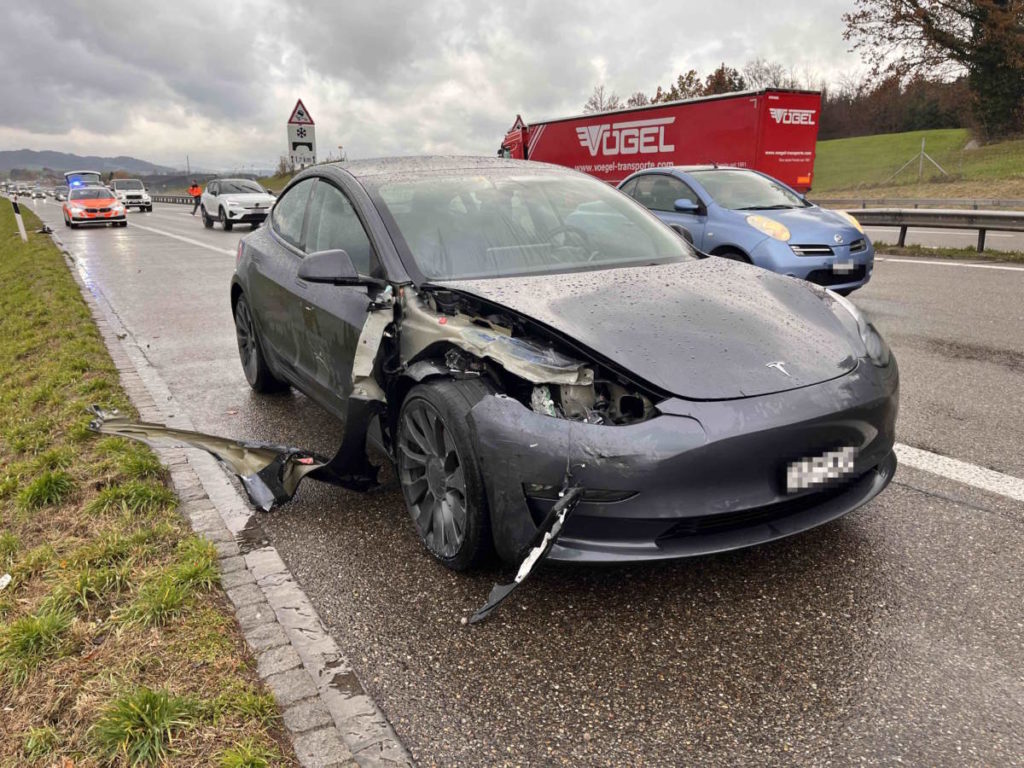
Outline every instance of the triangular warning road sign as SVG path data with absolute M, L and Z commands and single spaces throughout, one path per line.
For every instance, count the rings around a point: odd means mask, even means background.
M 302 99 L 298 99 L 295 106 L 288 121 L 289 124 L 302 124 L 313 125 L 314 122 L 301 100 Z

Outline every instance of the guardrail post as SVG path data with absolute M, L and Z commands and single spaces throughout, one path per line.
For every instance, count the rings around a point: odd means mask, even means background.
M 985 247 L 986 234 L 986 230 L 980 227 L 978 233 L 977 248 L 977 252 L 982 253 Z
M 908 227 L 905 225 L 901 225 L 898 240 L 897 247 L 905 247 L 905 240 L 907 232 Z

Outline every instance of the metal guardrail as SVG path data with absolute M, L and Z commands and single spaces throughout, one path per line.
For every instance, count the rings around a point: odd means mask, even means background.
M 982 252 L 985 247 L 986 232 L 990 230 L 1016 232 L 1024 232 L 1024 212 L 1019 211 L 934 209 L 875 208 L 855 210 L 856 217 L 863 226 L 876 226 L 899 227 L 900 231 L 897 245 L 901 247 L 905 245 L 906 232 L 909 227 L 916 227 L 938 229 L 973 229 L 978 231 L 977 252 Z
M 151 196 L 152 202 L 179 204 L 191 204 L 193 201 L 191 196 L 185 195 L 162 195 L 156 194 Z
M 823 207 L 854 208 L 865 209 L 869 207 L 890 208 L 950 208 L 980 210 L 995 209 L 1007 209 L 1024 211 L 1024 199 L 976 199 L 954 198 L 880 198 L 872 199 L 850 198 L 815 198 L 812 202 Z

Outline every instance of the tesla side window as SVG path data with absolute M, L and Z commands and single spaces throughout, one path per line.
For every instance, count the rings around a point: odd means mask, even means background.
M 297 248 L 300 248 L 303 222 L 306 210 L 306 205 L 314 180 L 310 178 L 300 182 L 285 192 L 277 202 L 272 212 L 272 225 L 275 232 L 284 240 Z
M 622 187 L 621 191 L 630 196 L 635 198 L 635 191 L 638 181 L 637 179 L 633 179 Z
M 309 253 L 326 250 L 341 249 L 346 251 L 360 274 L 371 275 L 371 257 L 372 247 L 365 231 L 352 205 L 344 194 L 328 182 L 321 180 L 315 187 L 309 202 L 309 220 L 307 229 L 305 250 Z

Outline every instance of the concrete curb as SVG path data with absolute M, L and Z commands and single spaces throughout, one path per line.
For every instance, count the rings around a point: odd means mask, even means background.
M 309 768 L 411 766 L 415 763 L 386 718 L 360 684 L 347 659 L 327 631 L 311 602 L 295 581 L 274 547 L 270 545 L 248 503 L 223 469 L 209 454 L 189 447 L 157 450 L 182 503 L 180 508 L 196 532 L 216 544 L 223 585 L 246 640 L 256 657 L 258 673 L 276 697 L 300 764 Z M 53 240 L 63 252 L 121 378 L 122 387 L 144 420 L 163 422 L 182 429 L 195 428 L 102 293 L 91 281 L 88 272 L 54 233 Z

